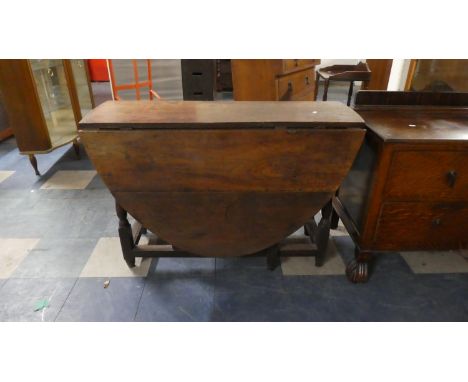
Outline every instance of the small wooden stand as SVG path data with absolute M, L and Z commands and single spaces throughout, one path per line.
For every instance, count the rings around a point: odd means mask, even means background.
M 315 266 L 321 266 L 324 264 L 329 237 L 332 208 L 331 200 L 322 209 L 322 217 L 318 225 L 313 217 L 304 227 L 305 238 L 297 237 L 287 237 L 279 243 L 249 256 L 266 256 L 267 264 L 268 269 L 273 270 L 281 264 L 281 257 L 299 256 L 315 256 Z M 192 253 L 180 250 L 159 238 L 156 239 L 155 244 L 139 245 L 140 237 L 147 231 L 140 222 L 136 221 L 131 225 L 127 218 L 128 213 L 116 202 L 116 210 L 119 221 L 119 235 L 124 259 L 129 267 L 134 267 L 136 257 L 203 257 Z

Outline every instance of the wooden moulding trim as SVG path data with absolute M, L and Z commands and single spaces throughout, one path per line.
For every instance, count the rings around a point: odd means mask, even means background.
M 50 148 L 46 150 L 24 151 L 20 151 L 20 154 L 24 155 L 45 154 L 49 153 L 60 147 L 64 146 L 70 143 L 79 138 L 79 136 L 77 133 L 74 137 L 58 145 L 55 145 Z

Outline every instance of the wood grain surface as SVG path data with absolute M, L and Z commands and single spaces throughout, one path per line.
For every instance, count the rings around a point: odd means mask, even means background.
M 342 105 L 284 103 L 289 107 L 275 108 L 282 103 L 240 102 L 236 103 L 208 102 L 145 103 L 140 101 L 111 103 L 90 113 L 81 124 L 80 136 L 95 167 L 119 204 L 146 227 L 166 241 L 183 250 L 204 256 L 234 256 L 250 254 L 274 245 L 306 223 L 331 197 L 350 167 L 362 142 L 365 131 L 359 117 Z M 302 128 L 275 128 L 277 121 L 301 123 Z M 316 107 L 322 116 L 311 113 Z M 178 128 L 170 128 L 175 122 Z
M 199 101 L 107 101 L 93 110 L 84 117 L 79 125 L 81 129 L 98 128 L 102 129 L 109 128 L 113 129 L 122 127 L 147 129 L 188 128 L 216 129 L 231 128 L 250 128 L 261 127 L 265 128 L 286 127 L 294 127 L 305 128 L 330 126 L 337 129 L 351 127 L 364 128 L 364 123 L 361 117 L 351 109 L 338 102 L 319 102 L 299 101 L 287 103 L 271 101 L 217 101 L 214 106 L 211 102 Z

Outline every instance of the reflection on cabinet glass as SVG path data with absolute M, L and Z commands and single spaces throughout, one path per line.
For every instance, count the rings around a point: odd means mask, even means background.
M 77 123 L 93 106 L 93 100 L 86 67 L 84 60 L 38 59 L 31 60 L 0 60 L 0 92 L 21 153 L 28 155 L 37 175 L 40 175 L 35 154 L 47 153 L 72 141 L 77 154 L 79 154 Z
M 87 66 L 84 60 L 80 59 L 74 59 L 70 60 L 78 98 L 82 117 L 89 112 L 94 106 L 94 101 L 92 97 L 92 90 L 90 86 L 89 75 Z
M 449 91 L 468 92 L 468 60 L 458 59 L 413 59 L 411 62 L 406 83 L 406 90 L 417 91 L 431 91 L 444 92 Z

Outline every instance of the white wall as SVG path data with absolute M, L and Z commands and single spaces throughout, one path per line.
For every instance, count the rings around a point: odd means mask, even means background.
M 393 90 L 395 91 L 400 90 L 404 90 L 405 85 L 410 63 L 411 60 L 407 59 L 394 59 L 393 62 L 391 71 L 388 85 L 387 90 Z

